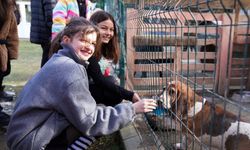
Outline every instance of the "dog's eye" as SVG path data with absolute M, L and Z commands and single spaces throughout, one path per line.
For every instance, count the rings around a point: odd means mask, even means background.
M 175 90 L 172 88 L 170 89 L 168 94 L 171 96 L 175 94 Z

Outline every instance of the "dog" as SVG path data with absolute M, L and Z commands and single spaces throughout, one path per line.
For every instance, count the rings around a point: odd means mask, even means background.
M 189 131 L 193 131 L 196 137 L 202 140 L 205 144 L 214 148 L 226 150 L 231 150 L 235 149 L 240 150 L 250 150 L 250 124 L 240 119 L 232 113 L 225 110 L 221 107 L 209 102 L 204 98 L 200 96 L 192 90 L 192 88 L 183 83 L 179 81 L 171 81 L 168 85 L 163 91 L 160 97 L 161 102 L 164 104 L 164 107 L 175 114 L 176 118 L 179 117 L 179 122 L 176 123 L 180 125 L 182 121 L 187 127 Z M 183 137 L 182 143 L 176 143 L 176 149 L 184 149 L 188 146 L 190 146 L 191 134 L 187 134 L 187 137 L 185 134 Z M 186 133 L 187 129 L 183 127 L 178 129 L 184 133 Z

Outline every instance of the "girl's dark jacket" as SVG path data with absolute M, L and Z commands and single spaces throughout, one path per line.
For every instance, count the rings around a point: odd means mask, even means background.
M 121 102 L 123 99 L 132 101 L 132 100 L 134 93 L 135 92 L 129 91 L 127 90 L 122 87 L 111 82 L 105 77 L 103 75 L 100 69 L 100 66 L 96 57 L 92 56 L 88 61 L 89 61 L 89 64 L 87 68 L 87 73 L 90 79 L 93 79 L 95 86 L 95 88 L 99 88 L 91 90 L 91 94 L 94 95 L 98 95 L 98 89 L 102 89 L 106 92 L 109 93 L 109 100 L 108 102 L 104 100 L 103 101 L 103 97 L 98 98 L 94 96 L 95 100 L 99 103 L 102 103 L 106 105 L 110 105 L 112 106 Z

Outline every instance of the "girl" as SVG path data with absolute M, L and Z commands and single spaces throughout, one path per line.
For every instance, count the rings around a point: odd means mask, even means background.
M 90 20 L 92 22 L 98 27 L 100 31 L 101 41 L 101 48 L 99 51 L 95 51 L 94 56 L 89 59 L 90 64 L 87 70 L 88 74 L 93 81 L 94 82 L 90 82 L 90 91 L 92 95 L 98 103 L 101 103 L 107 105 L 113 106 L 119 103 L 124 99 L 134 102 L 141 100 L 138 94 L 115 85 L 115 84 L 119 84 L 119 79 L 116 73 L 116 67 L 119 60 L 119 54 L 118 37 L 114 19 L 110 14 L 104 11 L 97 11 L 91 15 Z M 106 79 L 103 77 L 105 75 Z
M 53 10 L 53 14 L 52 35 L 52 39 L 61 31 L 70 20 L 73 17 L 79 17 L 79 16 L 87 18 L 85 17 L 87 17 L 93 12 L 96 6 L 96 3 L 92 3 L 91 0 L 58 0 Z
M 100 67 L 101 65 L 101 70 L 104 75 L 114 79 L 110 79 L 119 84 L 119 79 L 116 73 L 116 67 L 118 63 L 119 59 L 119 55 L 118 36 L 117 30 L 116 28 L 114 19 L 112 15 L 104 11 L 98 11 L 91 15 L 90 20 L 92 22 L 99 28 L 101 36 L 101 42 L 102 42 L 100 51 L 96 51 L 94 55 L 99 61 Z
M 74 132 L 77 131 L 86 136 L 98 136 L 112 133 L 125 126 L 134 119 L 136 113 L 149 112 L 156 108 L 156 102 L 152 99 L 147 99 L 139 101 L 135 103 L 122 103 L 113 107 L 97 106 L 88 89 L 88 80 L 86 71 L 87 61 L 93 54 L 99 39 L 99 33 L 96 27 L 83 18 L 79 17 L 72 20 L 57 36 L 52 42 L 53 45 L 61 44 L 63 48 L 53 55 L 49 60 L 31 80 L 27 82 L 19 96 L 7 131 L 7 144 L 10 149 L 23 149 L 27 150 L 40 149 L 66 149 L 75 139 Z

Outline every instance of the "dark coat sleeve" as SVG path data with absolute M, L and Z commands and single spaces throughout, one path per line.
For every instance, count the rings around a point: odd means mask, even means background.
M 56 4 L 56 0 L 44 0 L 43 3 L 44 9 L 43 7 L 44 11 L 44 14 L 45 18 L 48 28 L 52 29 L 51 28 L 52 24 L 52 14 L 53 8 L 54 8 Z
M 89 64 L 87 70 L 88 76 L 90 76 L 93 80 L 95 84 L 103 88 L 103 89 L 112 91 L 113 94 L 114 92 L 114 96 L 117 96 L 121 98 L 122 99 L 124 99 L 132 101 L 132 100 L 134 93 L 135 92 L 129 91 L 127 90 L 122 87 L 111 82 L 104 77 L 100 69 L 100 66 L 97 59 L 96 58 L 92 56 L 88 61 L 89 61 Z
M 57 0 L 31 0 L 31 17 L 30 36 L 30 40 L 32 43 L 39 44 L 46 44 L 50 43 L 51 39 L 51 35 L 52 19 L 52 12 L 57 2 Z

